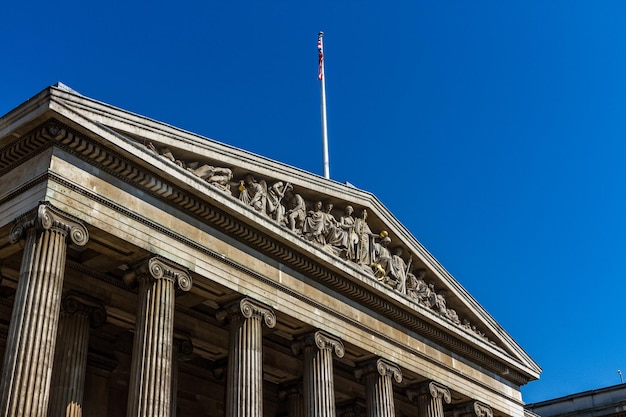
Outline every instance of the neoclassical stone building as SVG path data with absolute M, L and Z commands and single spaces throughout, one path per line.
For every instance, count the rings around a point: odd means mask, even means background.
M 0 341 L 3 357 L 0 391 L 1 416 L 92 416 L 323 417 L 470 417 L 524 417 L 520 387 L 539 377 L 541 369 L 528 355 L 372 194 L 302 171 L 82 96 L 60 83 L 39 93 L 0 119 Z

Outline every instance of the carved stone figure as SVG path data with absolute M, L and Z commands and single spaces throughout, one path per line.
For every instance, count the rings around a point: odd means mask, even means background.
M 388 246 L 391 242 L 391 238 L 386 236 L 379 242 L 375 242 L 373 247 L 372 260 L 372 269 L 376 277 L 380 280 L 384 281 L 384 277 L 388 277 L 393 267 L 391 255 Z
M 369 268 L 371 265 L 371 254 L 370 245 L 372 237 L 376 236 L 370 229 L 367 223 L 367 212 L 364 208 L 360 217 L 355 219 L 354 231 L 357 240 L 357 244 L 355 248 L 353 261 L 360 265 L 363 265 Z
M 433 297 L 434 299 L 433 308 L 440 314 L 445 316 L 447 311 L 446 300 L 445 295 L 446 297 L 446 291 L 442 290 Z
M 356 261 L 359 238 L 355 230 L 356 223 L 354 218 L 352 215 L 354 211 L 352 206 L 348 205 L 344 210 L 344 215 L 340 217 L 339 225 L 345 232 L 345 244 L 346 250 L 344 253 L 345 258 L 352 261 Z
M 333 203 L 327 203 L 325 207 L 325 214 L 324 233 L 326 244 L 333 247 L 333 252 L 337 254 L 348 247 L 348 230 L 344 229 L 339 221 L 338 222 L 332 213 L 333 207 Z
M 266 212 L 271 218 L 280 224 L 284 224 L 285 220 L 285 207 L 280 203 L 288 190 L 292 189 L 292 185 L 289 183 L 285 184 L 280 180 L 267 189 L 267 208 Z
M 417 277 L 411 273 L 408 274 L 407 279 L 407 293 L 410 297 L 415 299 L 421 304 L 428 307 L 431 307 L 431 291 L 429 285 L 425 282 L 425 278 L 426 272 L 423 268 L 417 271 Z
M 150 142 L 147 146 L 148 148 L 157 154 L 169 160 L 179 166 L 183 168 L 185 167 L 185 165 L 183 161 L 175 159 L 175 158 L 170 149 L 168 148 L 163 148 L 159 150 L 158 151 L 154 144 Z
M 457 324 L 457 325 L 461 323 L 457 313 L 454 309 L 448 308 L 446 312 L 446 317 L 454 323 Z
M 150 142 L 147 146 L 150 150 L 174 163 L 181 168 L 185 168 L 190 172 L 199 177 L 218 189 L 231 195 L 230 183 L 232 176 L 232 169 L 221 167 L 215 167 L 198 161 L 187 163 L 181 160 L 176 159 L 170 149 L 166 147 L 158 150 L 154 144 Z
M 462 323 L 462 327 L 466 329 L 467 330 L 471 330 L 472 326 L 468 319 L 463 319 Z
M 326 220 L 326 213 L 322 212 L 323 204 L 321 201 L 317 201 L 314 206 L 314 209 L 309 211 L 303 223 L 302 233 L 305 238 L 323 247 L 326 243 L 324 232 L 324 228 Z
M 417 287 L 418 283 L 417 282 L 417 278 L 413 272 L 411 267 L 410 266 L 407 272 L 406 284 L 405 282 L 406 293 L 410 298 L 417 299 Z
M 306 217 L 306 204 L 304 199 L 298 194 L 291 191 L 293 190 L 287 190 L 285 198 L 288 203 L 289 208 L 286 212 L 285 216 L 288 223 L 289 229 L 297 233 L 301 233 L 304 221 Z
M 223 191 L 231 195 L 230 185 L 230 181 L 232 178 L 232 171 L 228 168 L 216 167 L 206 164 L 199 165 L 201 164 L 198 162 L 188 163 L 187 170 L 206 181 L 210 184 Z
M 472 325 L 472 331 L 476 333 L 477 335 L 486 339 L 486 335 L 484 333 L 477 329 L 478 328 L 474 325 Z
M 240 182 L 239 189 L 240 193 L 239 198 L 243 203 L 252 207 L 259 212 L 265 213 L 266 211 L 267 190 L 265 181 L 257 182 L 251 174 L 247 174 Z
M 398 246 L 393 249 L 393 253 L 391 263 L 392 263 L 392 267 L 389 272 L 389 275 L 393 282 L 392 285 L 396 290 L 402 293 L 406 293 L 406 283 L 407 265 L 402 258 L 403 248 Z

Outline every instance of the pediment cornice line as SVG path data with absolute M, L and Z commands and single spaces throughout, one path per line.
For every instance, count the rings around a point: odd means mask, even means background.
M 410 251 L 426 265 L 436 281 L 440 281 L 450 292 L 463 301 L 471 316 L 479 317 L 479 323 L 486 326 L 490 334 L 484 335 L 479 328 L 477 333 L 482 337 L 486 336 L 506 347 L 514 356 L 527 365 L 537 377 L 541 369 L 532 359 L 499 324 L 428 251 L 385 207 L 374 195 L 366 191 L 356 189 L 302 170 L 298 168 L 278 163 L 269 159 L 167 124 L 60 88 L 52 87 L 48 89 L 54 106 L 50 107 L 55 111 L 62 108 L 63 116 L 78 124 L 92 133 L 112 142 L 116 146 L 126 147 L 130 144 L 136 146 L 134 139 L 125 135 L 127 133 L 141 141 L 162 141 L 175 148 L 185 148 L 200 155 L 229 164 L 237 165 L 243 161 L 246 169 L 259 175 L 271 178 L 289 177 L 288 181 L 298 177 L 307 184 L 299 183 L 305 188 L 312 184 L 320 191 L 343 201 L 343 196 L 349 196 L 375 210 L 382 223 L 393 231 L 399 243 L 406 245 Z M 134 149 L 132 154 L 136 157 L 144 152 Z M 122 133 L 115 137 L 110 134 L 115 131 Z M 210 158 L 210 154 L 219 155 L 219 158 Z M 156 166 L 163 162 L 157 161 Z

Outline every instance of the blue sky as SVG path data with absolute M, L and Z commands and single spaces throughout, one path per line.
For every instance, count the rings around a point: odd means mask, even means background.
M 626 370 L 624 323 L 626 212 L 626 1 L 395 1 L 388 5 L 373 1 L 171 2 L 9 2 L 3 6 L 0 115 L 58 80 L 91 97 L 321 175 L 322 158 L 316 40 L 318 31 L 325 31 L 330 178 L 373 192 L 543 368 L 542 378 L 522 388 L 526 403 L 619 383 L 618 369 Z

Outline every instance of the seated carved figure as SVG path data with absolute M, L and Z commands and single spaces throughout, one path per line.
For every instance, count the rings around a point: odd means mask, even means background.
M 386 236 L 379 242 L 374 243 L 372 258 L 372 269 L 375 275 L 379 280 L 383 281 L 389 276 L 390 272 L 393 268 L 392 259 L 388 246 L 391 242 L 391 238 Z
M 256 182 L 253 176 L 248 173 L 240 182 L 239 189 L 240 193 L 239 198 L 243 203 L 252 207 L 259 212 L 265 213 L 266 209 L 266 203 L 267 193 L 265 181 Z
M 292 187 L 290 183 L 284 184 L 282 181 L 278 181 L 268 188 L 267 193 L 267 214 L 273 219 L 280 224 L 283 225 L 285 221 L 285 207 L 281 203 L 287 191 L 291 189 Z
M 406 283 L 407 265 L 402 258 L 403 248 L 398 246 L 393 249 L 392 262 L 392 267 L 389 272 L 389 276 L 392 280 L 392 287 L 398 291 L 404 294 L 406 291 Z
M 446 293 L 447 292 L 443 290 L 436 294 L 435 293 L 433 307 L 438 313 L 442 315 L 446 315 L 447 311 L 446 298 L 445 299 Z
M 426 272 L 423 268 L 417 271 L 417 276 L 411 273 L 407 274 L 407 293 L 411 298 L 416 299 L 419 303 L 428 307 L 431 307 L 430 298 L 431 300 L 431 291 L 428 285 L 425 281 Z
M 448 308 L 446 312 L 446 317 L 454 323 L 456 324 L 460 324 L 461 323 L 457 313 L 454 309 Z
M 320 200 L 315 203 L 314 209 L 308 212 L 306 217 L 303 222 L 302 233 L 305 238 L 322 246 L 326 244 L 324 233 L 324 228 L 326 220 L 326 215 L 322 210 L 323 204 Z
M 306 215 L 306 204 L 304 199 L 299 194 L 295 193 L 291 190 L 287 190 L 285 198 L 289 208 L 285 213 L 286 221 L 291 231 L 298 233 L 301 233 Z
M 348 230 L 344 229 L 339 221 L 336 220 L 332 213 L 333 205 L 332 203 L 327 203 L 325 207 L 325 211 L 324 233 L 326 244 L 335 247 L 333 248 L 343 249 L 347 248 L 348 240 Z

